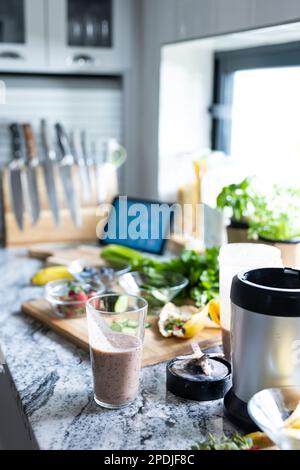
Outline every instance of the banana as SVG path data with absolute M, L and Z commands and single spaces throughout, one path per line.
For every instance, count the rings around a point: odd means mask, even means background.
M 31 281 L 33 285 L 38 286 L 43 286 L 47 284 L 49 282 L 62 279 L 66 279 L 73 280 L 74 278 L 69 272 L 67 267 L 65 266 L 55 266 L 51 267 L 45 268 L 37 272 Z

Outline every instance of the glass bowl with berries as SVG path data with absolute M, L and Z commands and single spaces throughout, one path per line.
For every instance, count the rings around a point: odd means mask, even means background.
M 86 312 L 86 303 L 90 298 L 104 294 L 106 289 L 103 283 L 99 281 L 97 283 L 93 283 L 65 280 L 59 280 L 57 281 L 49 282 L 46 286 L 46 299 L 50 304 L 54 312 L 58 317 L 71 319 L 72 318 L 80 318 L 85 316 Z

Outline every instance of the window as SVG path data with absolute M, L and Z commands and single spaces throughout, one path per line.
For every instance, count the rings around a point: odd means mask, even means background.
M 255 170 L 263 170 L 267 168 L 271 177 L 279 182 L 292 183 L 297 180 L 296 171 L 290 171 L 300 164 L 300 42 L 218 53 L 215 56 L 215 81 L 214 104 L 212 108 L 213 126 L 213 148 L 231 155 Z

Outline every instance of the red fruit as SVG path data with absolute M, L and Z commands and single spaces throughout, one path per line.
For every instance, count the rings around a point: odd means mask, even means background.
M 75 297 L 75 299 L 76 301 L 85 302 L 88 300 L 88 296 L 82 291 L 78 293 L 77 293 Z
M 74 316 L 74 311 L 71 307 L 70 309 L 68 309 L 65 313 L 66 318 L 73 318 Z
M 93 297 L 97 296 L 97 293 L 93 291 L 91 291 L 88 293 L 88 297 L 89 299 Z

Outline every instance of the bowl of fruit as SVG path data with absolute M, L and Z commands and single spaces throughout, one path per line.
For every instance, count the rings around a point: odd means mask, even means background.
M 104 260 L 100 260 L 92 266 L 90 262 L 83 259 L 72 261 L 68 267 L 69 271 L 77 281 L 82 282 L 86 282 L 91 283 L 99 281 L 106 286 L 107 291 L 113 290 L 115 284 L 117 279 L 124 274 L 128 273 L 131 269 L 131 265 L 127 263 L 117 262 L 108 262 Z
M 86 303 L 90 298 L 101 295 L 105 292 L 105 286 L 101 282 L 93 283 L 73 281 L 65 279 L 67 280 L 61 280 L 50 282 L 46 285 L 46 299 L 50 304 L 55 315 L 61 318 L 80 318 L 85 316 L 86 312 Z

